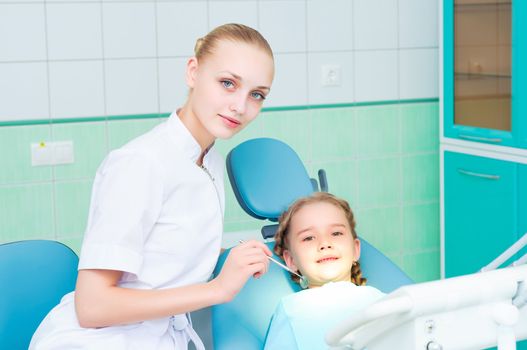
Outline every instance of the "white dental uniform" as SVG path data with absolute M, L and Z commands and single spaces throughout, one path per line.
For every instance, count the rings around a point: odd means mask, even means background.
M 117 150 L 111 152 L 103 162 L 98 170 L 94 181 L 89 216 L 78 269 L 103 269 L 124 271 L 118 285 L 125 288 L 148 289 L 164 289 L 206 282 L 210 277 L 220 251 L 224 209 L 223 160 L 212 148 L 205 156 L 203 162 L 204 169 L 195 164 L 201 152 L 200 146 L 174 112 L 168 120 Z M 130 324 L 99 328 L 82 328 L 78 323 L 74 307 L 74 291 L 63 297 L 60 304 L 51 311 L 40 325 L 33 337 L 30 348 L 36 350 L 67 349 L 106 350 L 157 349 L 162 350 L 187 349 L 189 340 L 193 340 L 199 350 L 204 346 L 192 327 L 189 317 L 185 314 Z

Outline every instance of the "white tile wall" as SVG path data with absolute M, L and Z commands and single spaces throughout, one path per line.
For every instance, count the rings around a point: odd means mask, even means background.
M 258 12 L 257 1 L 249 1 L 247 0 L 242 2 L 238 1 L 212 1 L 209 5 L 209 18 L 210 16 L 209 24 L 211 28 L 218 26 L 225 23 L 240 23 L 254 28 L 258 28 Z
M 291 105 L 307 105 L 307 54 L 301 53 L 295 53 L 293 54 L 275 54 L 275 76 L 271 90 L 265 103 L 265 107 L 271 107 Z
M 266 1 L 259 3 L 260 31 L 269 42 L 276 53 L 295 52 L 304 52 L 306 49 L 306 6 L 304 1 L 284 0 Z
M 103 3 L 103 14 L 104 56 L 109 58 L 155 57 L 156 53 L 156 40 L 155 3 L 126 3 Z
M 185 58 L 161 58 L 158 63 L 159 65 L 159 84 L 160 106 L 160 113 L 169 113 L 184 104 L 188 91 L 188 87 L 184 84 L 186 64 L 188 60 Z
M 438 0 L 399 0 L 399 43 L 401 48 L 414 47 L 438 47 Z
M 355 0 L 353 12 L 354 32 L 354 49 L 360 50 L 395 49 L 398 44 L 398 32 L 397 28 L 398 18 L 397 0 Z
M 47 4 L 47 26 L 48 56 L 50 60 L 79 59 L 102 58 L 101 4 L 92 3 L 80 4 L 57 3 L 57 4 Z
M 43 4 L 2 4 L 0 10 L 0 61 L 46 60 L 45 26 L 45 8 Z
M 355 53 L 355 96 L 357 101 L 372 101 L 395 100 L 399 99 L 398 92 L 398 77 L 397 50 L 379 50 L 375 51 L 360 51 Z
M 414 49 L 401 51 L 400 56 L 400 98 L 404 99 L 429 98 L 438 96 L 439 77 L 438 68 L 438 48 L 430 49 Z
M 122 115 L 155 113 L 159 113 L 156 59 L 123 59 L 121 60 L 111 60 L 105 62 L 106 103 L 107 113 L 110 115 Z
M 184 102 L 188 91 L 183 77 L 186 60 L 192 54 L 195 41 L 217 25 L 227 22 L 240 22 L 256 28 L 266 37 L 275 51 L 277 76 L 266 107 L 359 102 L 437 97 L 438 65 L 438 0 L 140 0 L 24 1 L 0 0 L 0 121 L 42 118 L 71 118 L 87 116 L 169 112 Z M 321 83 L 322 65 L 337 64 L 341 67 L 340 86 L 324 88 Z
M 50 83 L 49 87 L 50 95 L 51 118 L 71 118 L 71 116 L 87 117 L 100 116 L 105 114 L 104 101 L 103 60 L 93 60 L 91 61 L 64 61 L 50 62 L 49 67 L 49 77 Z
M 321 51 L 352 50 L 353 46 L 353 21 L 349 20 L 352 18 L 352 2 L 347 0 L 335 0 L 331 1 L 317 0 L 308 0 L 307 5 L 307 46 L 309 51 Z
M 208 28 L 207 3 L 203 1 L 179 1 L 177 2 L 159 2 L 156 4 L 157 8 L 157 30 L 158 54 L 160 57 L 173 56 L 192 56 L 195 43 L 198 38 L 206 35 Z
M 15 120 L 38 119 L 49 119 L 48 86 L 47 71 L 45 62 L 32 62 L 30 63 L 6 63 L 0 64 L 0 121 Z

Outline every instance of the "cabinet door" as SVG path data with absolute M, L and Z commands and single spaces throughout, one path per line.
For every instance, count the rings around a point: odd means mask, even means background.
M 527 164 L 519 164 L 518 167 L 518 192 L 519 196 L 518 199 L 519 203 L 518 210 L 518 239 L 522 237 L 525 234 L 527 234 Z M 527 247 L 525 247 L 518 256 L 518 258 L 523 254 L 527 254 Z
M 523 164 L 518 164 L 518 203 L 519 201 L 518 210 L 518 239 L 523 236 L 523 234 L 527 233 L 527 165 Z M 527 340 L 517 343 L 517 350 L 527 350 Z M 527 247 L 524 247 L 517 256 L 519 259 L 523 254 L 527 254 Z
M 513 8 L 520 0 L 444 0 L 444 109 L 445 136 L 502 145 L 515 146 L 515 124 L 512 99 L 514 94 L 512 80 L 514 72 L 513 51 L 513 20 Z
M 444 152 L 444 201 L 445 229 L 444 244 L 445 272 L 446 278 L 476 272 L 495 258 L 517 240 L 517 198 L 517 164 L 509 162 L 451 152 Z

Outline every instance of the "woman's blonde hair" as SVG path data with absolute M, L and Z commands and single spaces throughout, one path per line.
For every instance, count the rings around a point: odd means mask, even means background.
M 243 24 L 229 23 L 217 27 L 210 32 L 205 36 L 197 40 L 194 49 L 195 56 L 199 61 L 203 58 L 213 53 L 214 50 L 218 42 L 222 40 L 230 40 L 236 42 L 240 42 L 255 45 L 261 48 L 271 56 L 269 57 L 273 57 L 272 49 L 266 39 L 256 30 Z
M 295 202 L 283 213 L 279 219 L 279 226 L 275 234 L 275 241 L 274 252 L 279 256 L 283 258 L 283 251 L 289 249 L 288 235 L 291 222 L 294 215 L 303 207 L 309 204 L 323 202 L 331 204 L 343 211 L 349 224 L 353 238 L 356 239 L 358 238 L 355 228 L 356 225 L 353 213 L 347 201 L 339 198 L 331 194 L 323 192 L 317 192 L 309 196 L 301 198 Z M 351 282 L 359 286 L 365 285 L 367 280 L 362 276 L 362 272 L 360 268 L 360 263 L 357 261 L 353 263 L 351 270 Z M 296 282 L 300 282 L 298 276 L 291 274 L 292 279 Z

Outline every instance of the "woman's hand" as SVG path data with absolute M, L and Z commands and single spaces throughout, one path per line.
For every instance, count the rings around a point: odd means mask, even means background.
M 272 253 L 265 243 L 254 240 L 250 240 L 239 245 L 231 249 L 219 275 L 212 281 L 217 287 L 223 295 L 225 302 L 232 300 L 245 284 L 251 276 L 258 278 L 267 272 L 269 264 L 268 256 L 272 256 Z

